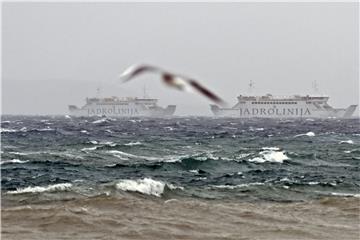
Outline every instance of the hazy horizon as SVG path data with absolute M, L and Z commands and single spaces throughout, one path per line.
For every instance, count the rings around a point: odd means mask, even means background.
M 237 95 L 247 93 L 250 79 L 255 83 L 254 94 L 292 95 L 313 93 L 312 84 L 315 80 L 319 88 L 318 94 L 330 95 L 329 105 L 339 108 L 359 103 L 359 3 L 238 3 L 4 3 L 2 9 L 2 114 L 33 114 L 38 115 L 67 114 L 68 104 L 82 106 L 86 97 L 97 96 L 97 88 L 101 87 L 101 96 L 142 96 L 145 85 L 148 96 L 158 98 L 161 106 L 173 104 L 177 105 L 176 115 L 211 115 L 209 106 L 211 102 L 199 95 L 180 92 L 163 86 L 156 75 L 147 75 L 126 84 L 121 84 L 117 77 L 123 70 L 134 63 L 150 63 L 195 78 L 225 99 L 231 106 L 235 104 Z

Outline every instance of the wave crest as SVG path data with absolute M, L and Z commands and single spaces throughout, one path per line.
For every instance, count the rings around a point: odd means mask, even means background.
M 160 181 L 157 181 L 150 178 L 145 178 L 143 179 L 131 180 L 127 179 L 121 180 L 116 184 L 116 188 L 123 191 L 137 192 L 148 195 L 152 195 L 160 198 L 164 191 L 166 185 L 169 189 L 175 189 L 179 188 L 181 189 L 183 188 L 179 187 Z
M 69 190 L 72 186 L 72 184 L 70 183 L 63 183 L 59 184 L 50 185 L 43 187 L 39 186 L 22 188 L 18 189 L 14 191 L 9 191 L 6 193 L 11 194 L 15 194 L 30 193 L 34 193 L 49 192 L 64 191 Z

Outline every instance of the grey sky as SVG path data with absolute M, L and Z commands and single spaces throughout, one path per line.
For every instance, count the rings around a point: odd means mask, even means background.
M 255 93 L 261 94 L 268 93 L 283 95 L 312 93 L 312 82 L 316 79 L 321 92 L 330 96 L 330 104 L 336 107 L 345 107 L 359 102 L 359 3 L 84 3 L 4 3 L 2 15 L 2 109 L 4 114 L 67 114 L 67 104 L 84 105 L 84 98 L 96 95 L 96 87 L 101 86 L 101 96 L 142 96 L 144 84 L 149 96 L 159 98 L 161 105 L 174 104 L 178 105 L 177 115 L 210 115 L 209 102 L 203 97 L 173 90 L 161 85 L 156 76 L 147 75 L 122 86 L 117 80 L 119 73 L 132 63 L 151 63 L 196 78 L 216 92 L 231 104 L 235 104 L 237 95 L 247 92 L 250 79 L 255 82 Z

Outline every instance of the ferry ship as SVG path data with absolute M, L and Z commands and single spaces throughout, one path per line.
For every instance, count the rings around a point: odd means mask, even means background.
M 241 95 L 237 97 L 238 101 L 232 108 L 221 108 L 216 105 L 211 105 L 211 110 L 215 116 L 224 117 L 251 118 L 351 118 L 357 107 L 357 105 L 352 105 L 345 109 L 341 108 L 333 108 L 327 103 L 329 99 L 329 96 L 306 95 L 296 95 L 285 97 L 274 96 L 270 94 L 260 96 L 246 95 Z
M 141 98 L 125 97 L 127 98 L 112 97 L 107 98 L 86 98 L 86 104 L 80 108 L 74 105 L 69 105 L 69 114 L 72 116 L 78 116 L 76 117 L 84 116 L 88 117 L 93 116 L 120 117 L 160 117 L 169 116 L 173 115 L 176 109 L 176 105 L 170 105 L 165 108 L 161 107 L 157 105 L 158 99 L 148 98 L 145 97 Z

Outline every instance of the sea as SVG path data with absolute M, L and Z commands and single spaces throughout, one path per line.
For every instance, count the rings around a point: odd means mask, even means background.
M 68 116 L 1 116 L 1 239 L 272 239 L 276 240 L 287 239 L 360 239 L 360 119 L 240 119 L 203 117 L 135 118 L 114 119 L 105 117 L 75 118 Z

